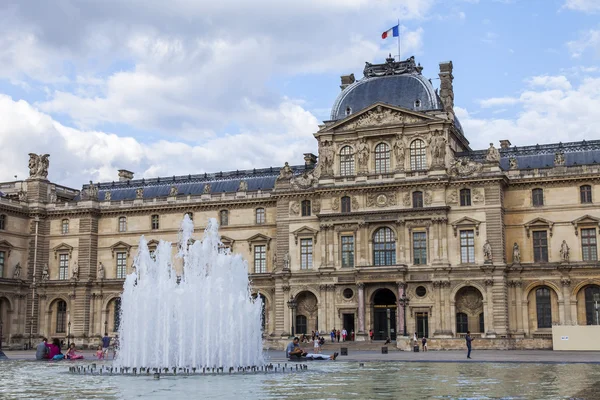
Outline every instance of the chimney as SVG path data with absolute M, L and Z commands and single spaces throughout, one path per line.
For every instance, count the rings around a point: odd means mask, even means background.
M 122 169 L 118 170 L 119 181 L 122 182 L 129 181 L 133 179 L 134 177 L 134 173 L 130 171 Z
M 500 146 L 502 149 L 506 149 L 510 147 L 511 146 L 511 142 L 509 140 L 505 139 L 506 140 L 500 140 Z
M 317 157 L 314 154 L 310 153 L 305 153 L 304 156 L 305 163 L 305 167 L 309 168 L 313 168 L 315 165 L 317 161 Z
M 341 83 L 340 87 L 342 91 L 348 86 L 353 83 L 355 82 L 355 77 L 353 73 L 349 75 L 345 75 L 341 76 Z
M 443 62 L 439 64 L 440 71 L 439 75 L 440 81 L 440 97 L 444 106 L 444 110 L 453 114 L 454 114 L 453 108 L 454 104 L 453 81 L 453 74 L 452 76 L 453 67 L 452 60 L 447 62 Z

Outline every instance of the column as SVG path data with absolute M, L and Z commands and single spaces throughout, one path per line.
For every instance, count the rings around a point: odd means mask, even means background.
M 455 300 L 450 298 L 450 289 L 451 281 L 442 281 L 442 288 L 443 296 L 445 304 L 444 309 L 444 313 L 445 315 L 443 319 L 444 321 L 444 330 L 443 330 L 445 334 L 451 335 L 453 329 L 455 317 L 455 312 L 451 306 Z
M 442 281 L 433 281 L 433 283 L 435 302 L 436 318 L 432 318 L 434 325 L 432 330 L 433 334 L 432 336 L 435 336 L 439 334 L 443 331 L 443 319 L 444 313 L 441 308 L 441 295 L 442 297 L 441 287 Z
M 320 300 L 318 305 L 319 331 L 322 332 L 327 332 L 329 324 L 328 323 L 327 307 L 328 303 L 327 298 L 327 285 L 322 284 L 319 285 L 320 295 Z
M 494 282 L 492 278 L 489 278 L 484 281 L 486 288 L 486 313 L 488 314 L 486 330 L 486 337 L 495 337 L 496 334 L 494 324 L 493 299 L 493 295 L 492 293 Z
M 405 236 L 404 221 L 400 221 L 396 224 L 397 228 L 397 241 L 399 245 L 398 248 L 398 255 L 397 264 L 405 264 L 408 262 L 406 258 L 405 247 Z
M 561 281 L 563 292 L 564 319 L 560 322 L 563 324 L 572 324 L 571 313 L 571 307 L 570 290 L 571 280 L 568 278 L 562 278 Z
M 516 322 L 517 320 L 516 329 L 516 333 L 520 335 L 524 334 L 523 319 L 523 315 L 522 292 L 522 281 L 514 281 L 515 294 L 516 308 Z
M 397 327 L 396 331 L 398 336 L 405 336 L 404 327 L 405 320 L 404 317 L 405 295 L 405 282 L 397 282 L 398 291 L 398 303 L 397 312 L 398 316 L 397 321 Z
M 358 291 L 358 335 L 365 335 L 365 314 L 364 291 L 364 283 L 358 281 L 357 285 Z
M 444 262 L 448 262 L 449 261 L 448 250 L 448 234 L 447 219 L 443 219 L 445 220 L 440 221 L 441 233 L 441 238 L 442 248 L 441 257 Z
M 282 336 L 287 336 L 291 335 L 291 321 L 290 314 L 291 312 L 287 305 L 288 300 L 289 302 L 290 290 L 290 285 L 282 285 L 283 296 L 283 300 L 279 306 L 283 311 L 283 327 L 280 328 L 282 332 Z
M 440 260 L 440 252 L 439 229 L 439 224 L 437 220 L 433 220 L 432 223 L 431 229 L 428 229 L 428 235 L 431 231 L 431 239 L 430 237 L 431 243 L 431 258 L 434 263 Z

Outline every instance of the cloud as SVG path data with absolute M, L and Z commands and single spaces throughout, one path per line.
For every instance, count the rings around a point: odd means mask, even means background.
M 560 89 L 567 90 L 571 89 L 571 84 L 565 76 L 551 76 L 546 75 L 542 76 L 536 76 L 531 78 L 527 81 L 530 86 L 537 87 L 535 86 L 551 89 Z
M 498 98 L 492 98 L 481 100 L 480 99 L 479 103 L 482 108 L 488 108 L 500 106 L 513 105 L 519 102 L 519 98 L 507 97 L 502 97 Z
M 590 13 L 592 13 L 600 11 L 600 3 L 596 0 L 566 0 L 565 5 L 564 3 L 563 8 Z
M 589 50 L 596 51 L 600 56 L 600 30 L 590 29 L 589 31 L 583 32 L 577 40 L 567 42 L 567 47 L 572 57 L 577 58 L 581 57 L 583 53 Z

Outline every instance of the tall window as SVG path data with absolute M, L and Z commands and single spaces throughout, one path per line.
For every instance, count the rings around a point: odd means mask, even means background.
M 151 229 L 154 230 L 158 230 L 159 228 L 159 215 L 152 215 L 151 218 Z
M 534 261 L 537 262 L 548 262 L 548 253 L 547 232 L 545 231 L 533 231 L 533 239 Z
M 59 254 L 59 280 L 64 280 L 68 279 L 69 259 L 69 255 L 65 253 L 61 254 Z
M 390 170 L 390 150 L 389 146 L 385 143 L 379 143 L 375 148 L 375 173 L 388 173 Z
M 309 200 L 303 200 L 301 203 L 301 215 L 304 216 L 310 216 L 311 214 L 311 201 Z
M 597 255 L 597 251 L 596 228 L 591 228 L 589 229 L 582 229 L 581 232 L 582 254 L 583 261 L 595 261 L 598 259 Z
M 552 328 L 552 319 L 551 302 L 550 289 L 547 287 L 541 287 L 536 290 L 536 301 L 537 323 L 537 328 Z
M 479 329 L 481 333 L 485 332 L 485 323 L 484 314 L 482 311 L 479 315 Z
M 118 226 L 119 232 L 126 232 L 127 228 L 127 221 L 126 217 L 122 216 L 124 217 L 119 217 L 118 222 Z
M 533 206 L 543 206 L 544 204 L 543 193 L 543 189 L 539 188 L 537 188 L 532 190 L 532 198 Z
M 466 313 L 457 313 L 456 316 L 456 332 L 459 333 L 466 333 L 468 330 L 468 317 Z
M 120 327 L 121 307 L 121 300 L 122 299 L 118 298 L 114 300 L 114 311 L 113 328 L 113 332 L 118 332 L 118 331 Z
M 597 300 L 596 297 L 600 297 L 600 287 L 595 285 L 591 285 L 586 287 L 584 292 L 585 296 L 586 318 L 586 325 L 600 325 L 600 315 L 596 311 Z
M 266 221 L 266 213 L 264 208 L 257 208 L 256 211 L 256 224 L 264 224 Z
M 266 245 L 255 245 L 254 248 L 254 273 L 267 273 L 266 256 Z
M 6 222 L 6 215 L 2 214 L 0 214 L 0 230 L 5 230 Z
M 69 221 L 68 219 L 64 219 L 62 220 L 61 229 L 62 233 L 65 234 L 69 233 Z
M 340 151 L 340 176 L 350 176 L 355 175 L 355 166 L 353 150 L 350 146 L 344 146 Z
M 473 230 L 465 230 L 460 232 L 461 259 L 461 263 L 474 263 L 475 261 L 474 252 L 475 254 L 474 241 L 474 234 Z
M 5 255 L 5 253 L 4 251 L 0 251 L 0 278 L 3 278 L 4 276 Z
M 413 232 L 413 260 L 415 265 L 422 265 L 427 264 L 427 241 L 426 232 Z
M 67 306 L 65 301 L 61 300 L 60 299 L 57 303 L 56 324 L 56 333 L 66 333 L 66 316 Z
M 341 236 L 342 252 L 341 257 L 342 255 L 342 268 L 350 268 L 354 267 L 354 236 Z
M 116 271 L 116 278 L 119 279 L 124 279 L 126 275 L 127 256 L 127 252 L 117 252 Z
M 311 269 L 313 262 L 313 248 L 312 239 L 301 239 L 301 269 Z
M 228 210 L 221 210 L 219 214 L 220 220 L 220 225 L 223 226 L 227 226 L 229 222 L 229 217 Z
M 296 318 L 296 334 L 305 333 L 307 333 L 307 320 L 306 316 L 302 315 L 297 315 Z
M 423 170 L 427 168 L 426 159 L 426 147 L 424 141 L 417 139 L 410 143 L 410 162 L 411 170 Z
M 416 191 L 412 193 L 412 200 L 413 208 L 422 208 L 423 206 L 423 193 L 420 191 Z
M 379 228 L 374 234 L 373 239 L 373 247 L 374 255 L 373 259 L 374 265 L 378 266 L 395 265 L 396 259 L 395 238 L 392 230 L 387 227 Z
M 471 190 L 469 189 L 461 189 L 460 192 L 460 205 L 463 206 L 471 206 Z
M 582 204 L 587 203 L 592 203 L 592 187 L 589 185 L 582 185 L 580 188 L 580 199 Z
M 350 213 L 351 211 L 351 198 L 348 196 L 343 196 L 341 199 L 341 209 L 342 213 Z

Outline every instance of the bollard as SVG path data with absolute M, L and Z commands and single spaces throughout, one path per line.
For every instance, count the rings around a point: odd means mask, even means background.
M 383 346 L 381 349 L 381 353 L 384 354 L 388 354 L 388 348 L 387 346 Z
M 154 379 L 156 380 L 160 379 L 160 373 L 154 373 Z

